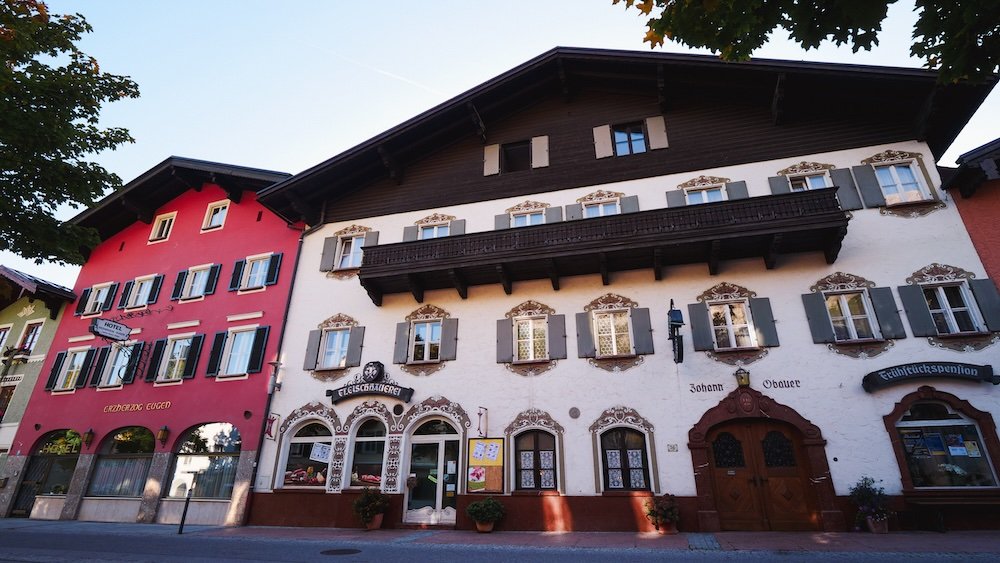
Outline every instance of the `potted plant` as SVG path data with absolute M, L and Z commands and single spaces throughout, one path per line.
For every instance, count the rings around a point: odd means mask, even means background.
M 365 487 L 360 496 L 352 504 L 353 510 L 369 531 L 381 527 L 384 514 L 389 505 L 389 497 L 378 490 L 369 487 Z
M 660 497 L 655 497 L 646 502 L 646 515 L 657 531 L 662 534 L 677 534 L 677 524 L 679 520 L 679 509 L 675 495 L 669 494 L 665 494 Z
M 849 490 L 850 497 L 856 506 L 857 510 L 855 521 L 856 529 L 860 530 L 863 523 L 871 533 L 887 533 L 889 512 L 887 508 L 887 498 L 883 487 L 876 485 L 876 481 L 872 477 L 864 476 Z
M 504 515 L 504 507 L 500 502 L 492 497 L 488 497 L 482 500 L 472 502 L 466 508 L 467 514 L 476 522 L 477 530 L 482 533 L 492 532 L 495 522 L 499 521 Z

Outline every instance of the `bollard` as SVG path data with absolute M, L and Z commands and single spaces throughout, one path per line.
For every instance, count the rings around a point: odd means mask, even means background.
M 182 534 L 184 528 L 186 517 L 192 494 L 192 489 L 189 489 L 186 494 L 186 496 L 179 527 L 178 534 Z

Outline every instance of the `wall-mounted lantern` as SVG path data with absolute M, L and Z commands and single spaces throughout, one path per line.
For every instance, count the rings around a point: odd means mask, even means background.
M 159 429 L 156 435 L 156 439 L 162 444 L 160 445 L 165 445 L 165 444 L 169 437 L 170 433 L 169 427 L 165 425 Z
M 744 368 L 740 367 L 735 371 L 734 375 L 737 381 L 739 387 L 749 387 L 750 383 L 750 372 Z
M 95 436 L 95 434 L 92 427 L 85 432 L 81 436 L 83 444 L 88 448 L 89 448 Z
M 668 324 L 669 334 L 668 338 L 672 343 L 674 359 L 675 363 L 683 363 L 683 335 L 680 334 L 680 327 L 684 326 L 683 313 L 674 307 L 673 298 L 670 301 L 670 308 L 668 312 Z

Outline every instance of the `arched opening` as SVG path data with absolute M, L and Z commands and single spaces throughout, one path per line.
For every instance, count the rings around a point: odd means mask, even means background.
M 30 517 L 37 496 L 58 496 L 67 494 L 76 467 L 82 443 L 82 436 L 74 430 L 63 429 L 51 432 L 40 438 L 34 450 L 18 490 L 10 515 L 14 517 Z
M 142 496 L 155 447 L 155 438 L 151 431 L 141 426 L 132 426 L 118 429 L 108 434 L 101 447 L 88 488 L 87 496 L 100 497 L 128 497 L 137 498 Z
M 313 421 L 305 423 L 299 427 L 288 441 L 285 456 L 285 468 L 282 487 L 325 487 L 329 473 L 332 439 L 333 434 L 329 428 L 321 423 Z
M 368 419 L 357 428 L 354 438 L 354 446 L 351 463 L 350 482 L 350 487 L 368 487 L 381 488 L 384 477 L 383 473 L 387 433 L 385 424 L 379 419 Z
M 410 436 L 404 520 L 408 523 L 437 524 L 454 524 L 457 516 L 456 509 L 459 483 L 460 447 L 459 433 L 451 423 L 443 419 L 430 419 L 419 424 Z
M 167 497 L 183 498 L 190 492 L 192 498 L 213 499 L 228 499 L 232 496 L 242 444 L 241 436 L 237 428 L 230 423 L 219 422 L 200 425 L 188 431 L 183 437 L 178 448 L 173 472 L 167 490 Z

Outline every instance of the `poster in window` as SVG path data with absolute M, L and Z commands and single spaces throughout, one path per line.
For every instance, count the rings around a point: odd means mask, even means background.
M 503 493 L 504 458 L 503 454 L 504 438 L 475 438 L 469 440 L 469 450 L 467 490 L 470 493 Z
M 315 443 L 312 447 L 309 459 L 313 461 L 328 463 L 330 461 L 331 453 L 331 445 L 320 443 Z
M 968 456 L 971 457 L 978 458 L 982 456 L 980 449 L 976 441 L 965 441 L 964 443 Z
M 957 434 L 948 434 L 946 437 L 946 443 L 948 447 L 948 453 L 952 456 L 967 456 L 967 450 L 961 435 Z
M 940 434 L 934 433 L 932 434 L 926 434 L 924 438 L 925 444 L 929 450 L 931 455 L 946 455 L 945 444 Z

